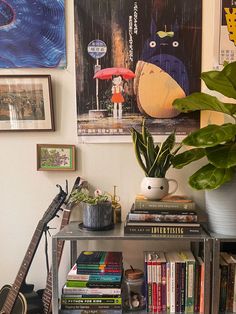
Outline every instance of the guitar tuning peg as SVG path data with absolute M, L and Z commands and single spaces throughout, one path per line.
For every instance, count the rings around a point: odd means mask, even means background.
M 57 218 L 59 218 L 59 215 L 56 215 Z

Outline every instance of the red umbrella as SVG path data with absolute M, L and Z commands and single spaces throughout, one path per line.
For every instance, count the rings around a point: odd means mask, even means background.
M 124 79 L 131 79 L 135 77 L 135 76 L 134 72 L 133 72 L 127 68 L 114 67 L 112 68 L 105 68 L 100 70 L 96 72 L 93 78 L 96 79 L 96 78 L 104 80 L 112 79 L 112 76 L 120 76 Z

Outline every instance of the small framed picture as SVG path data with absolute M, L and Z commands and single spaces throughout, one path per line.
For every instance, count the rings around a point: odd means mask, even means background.
M 75 169 L 75 145 L 71 145 L 49 144 L 37 144 L 37 170 L 40 171 L 49 171 L 53 170 L 74 171 Z
M 54 125 L 52 92 L 51 75 L 0 75 L 0 131 L 55 131 Z

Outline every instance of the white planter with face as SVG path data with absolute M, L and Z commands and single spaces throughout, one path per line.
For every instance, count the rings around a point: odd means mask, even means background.
M 178 184 L 176 180 L 172 179 L 162 178 L 144 177 L 141 183 L 141 191 L 142 195 L 148 199 L 153 200 L 158 200 L 163 198 L 168 195 L 175 193 L 178 187 Z M 173 182 L 175 186 L 171 192 L 169 192 L 169 182 Z

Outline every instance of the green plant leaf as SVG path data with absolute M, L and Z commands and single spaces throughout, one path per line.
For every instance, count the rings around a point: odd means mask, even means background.
M 138 140 L 138 135 L 136 130 L 135 129 L 133 133 L 132 131 L 132 136 L 134 147 L 136 158 L 139 164 L 145 173 L 146 176 L 147 174 L 147 169 L 142 159 L 140 152 L 140 148 Z
M 183 140 L 184 145 L 199 147 L 205 148 L 206 147 L 211 147 L 215 146 L 224 142 L 228 142 L 234 139 L 236 135 L 236 125 L 229 123 L 225 124 L 221 125 L 223 126 L 215 125 L 213 124 L 193 132 Z
M 236 104 L 224 103 L 219 100 L 215 97 L 204 93 L 197 92 L 183 98 L 177 99 L 173 102 L 173 106 L 178 110 L 182 112 L 189 112 L 201 110 L 208 110 L 220 112 L 227 114 L 232 116 L 236 111 Z
M 215 167 L 220 168 L 230 168 L 236 166 L 236 143 L 229 143 L 222 145 L 218 145 L 214 147 L 212 147 L 206 148 L 207 157 L 210 163 L 214 165 Z
M 227 182 L 231 180 L 234 173 L 234 171 L 232 168 L 226 169 L 221 168 L 217 168 L 210 164 L 207 164 L 200 169 L 192 175 L 189 179 L 189 183 L 193 188 L 198 190 L 209 189 L 216 189 L 226 182 Z
M 155 148 L 154 143 L 152 136 L 148 136 L 147 141 L 147 157 L 149 161 L 150 165 L 150 166 L 154 163 L 156 154 L 155 152 Z
M 235 85 L 231 82 L 236 79 L 235 78 L 236 76 L 236 72 L 235 65 L 231 64 L 227 65 L 222 71 L 213 71 L 203 72 L 201 76 L 201 77 L 204 81 L 207 87 L 211 90 L 217 91 L 225 96 L 236 99 L 236 92 Z
M 163 143 L 162 147 L 162 151 L 166 151 L 164 150 L 169 149 L 170 152 L 173 148 L 175 144 L 175 132 L 172 132 L 166 139 Z
M 195 149 L 191 149 L 177 155 L 173 157 L 171 162 L 172 162 L 173 167 L 177 169 L 180 169 L 194 161 L 196 161 L 206 156 L 206 153 L 204 148 L 193 148 Z

